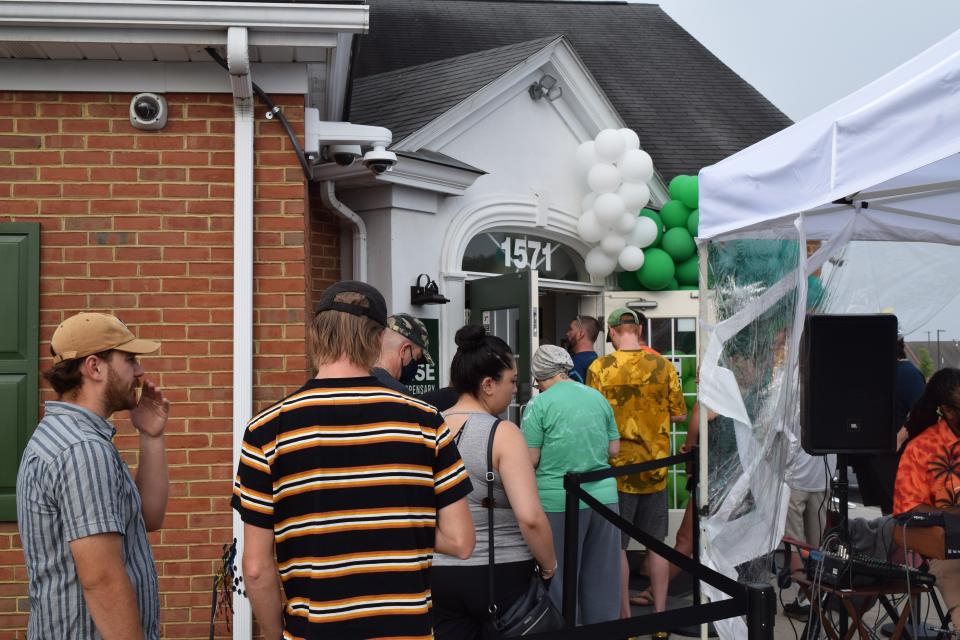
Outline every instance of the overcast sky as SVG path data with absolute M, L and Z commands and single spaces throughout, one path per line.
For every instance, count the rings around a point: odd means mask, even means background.
M 687 31 L 791 118 L 800 120 L 870 82 L 909 59 L 960 27 L 960 0 L 757 0 L 662 0 L 657 3 Z M 960 297 L 922 327 L 908 336 L 907 340 L 926 340 L 928 330 L 944 329 L 941 339 L 960 339 Z

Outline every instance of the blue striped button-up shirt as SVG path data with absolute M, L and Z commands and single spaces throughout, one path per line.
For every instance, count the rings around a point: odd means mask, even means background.
M 25 449 L 19 470 L 16 489 L 18 521 L 29 579 L 30 613 L 27 638 L 91 640 L 100 638 L 85 603 L 69 544 L 73 540 L 102 533 L 120 533 L 123 539 L 123 559 L 137 599 L 141 623 L 147 640 L 159 639 L 159 609 L 157 576 L 142 514 L 139 492 L 129 471 L 112 442 L 115 429 L 104 419 L 81 407 L 63 402 L 46 402 L 44 416 Z

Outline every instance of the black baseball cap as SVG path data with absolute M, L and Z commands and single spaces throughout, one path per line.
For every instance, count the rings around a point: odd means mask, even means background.
M 315 308 L 315 313 L 332 310 L 368 317 L 383 327 L 387 326 L 387 308 L 382 294 L 374 287 L 366 283 L 358 281 L 341 281 L 327 288 L 323 293 Z M 335 297 L 344 293 L 354 293 L 360 295 L 366 300 L 367 304 L 349 303 L 337 301 Z

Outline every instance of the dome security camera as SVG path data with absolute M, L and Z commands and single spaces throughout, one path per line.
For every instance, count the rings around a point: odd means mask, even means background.
M 382 147 L 374 147 L 374 149 L 366 153 L 363 158 L 363 164 L 375 174 L 382 174 L 392 168 L 397 162 L 397 157 L 395 153 Z
M 167 122 L 168 108 L 165 98 L 161 95 L 150 93 L 141 93 L 136 95 L 131 99 L 129 111 L 130 122 L 133 127 L 143 130 L 158 130 L 163 128 Z
M 361 146 L 356 145 L 331 145 L 325 149 L 325 154 L 328 159 L 332 159 L 338 166 L 350 166 L 354 161 L 362 156 Z

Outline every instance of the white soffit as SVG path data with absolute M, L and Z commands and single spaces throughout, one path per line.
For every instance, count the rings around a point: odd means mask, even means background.
M 0 0 L 0 58 L 183 61 L 196 59 L 204 46 L 225 46 L 229 26 L 248 28 L 252 60 L 264 62 L 322 62 L 325 48 L 336 47 L 338 33 L 363 33 L 368 29 L 369 8 L 361 4 L 307 4 L 248 2 L 184 2 L 169 0 Z

